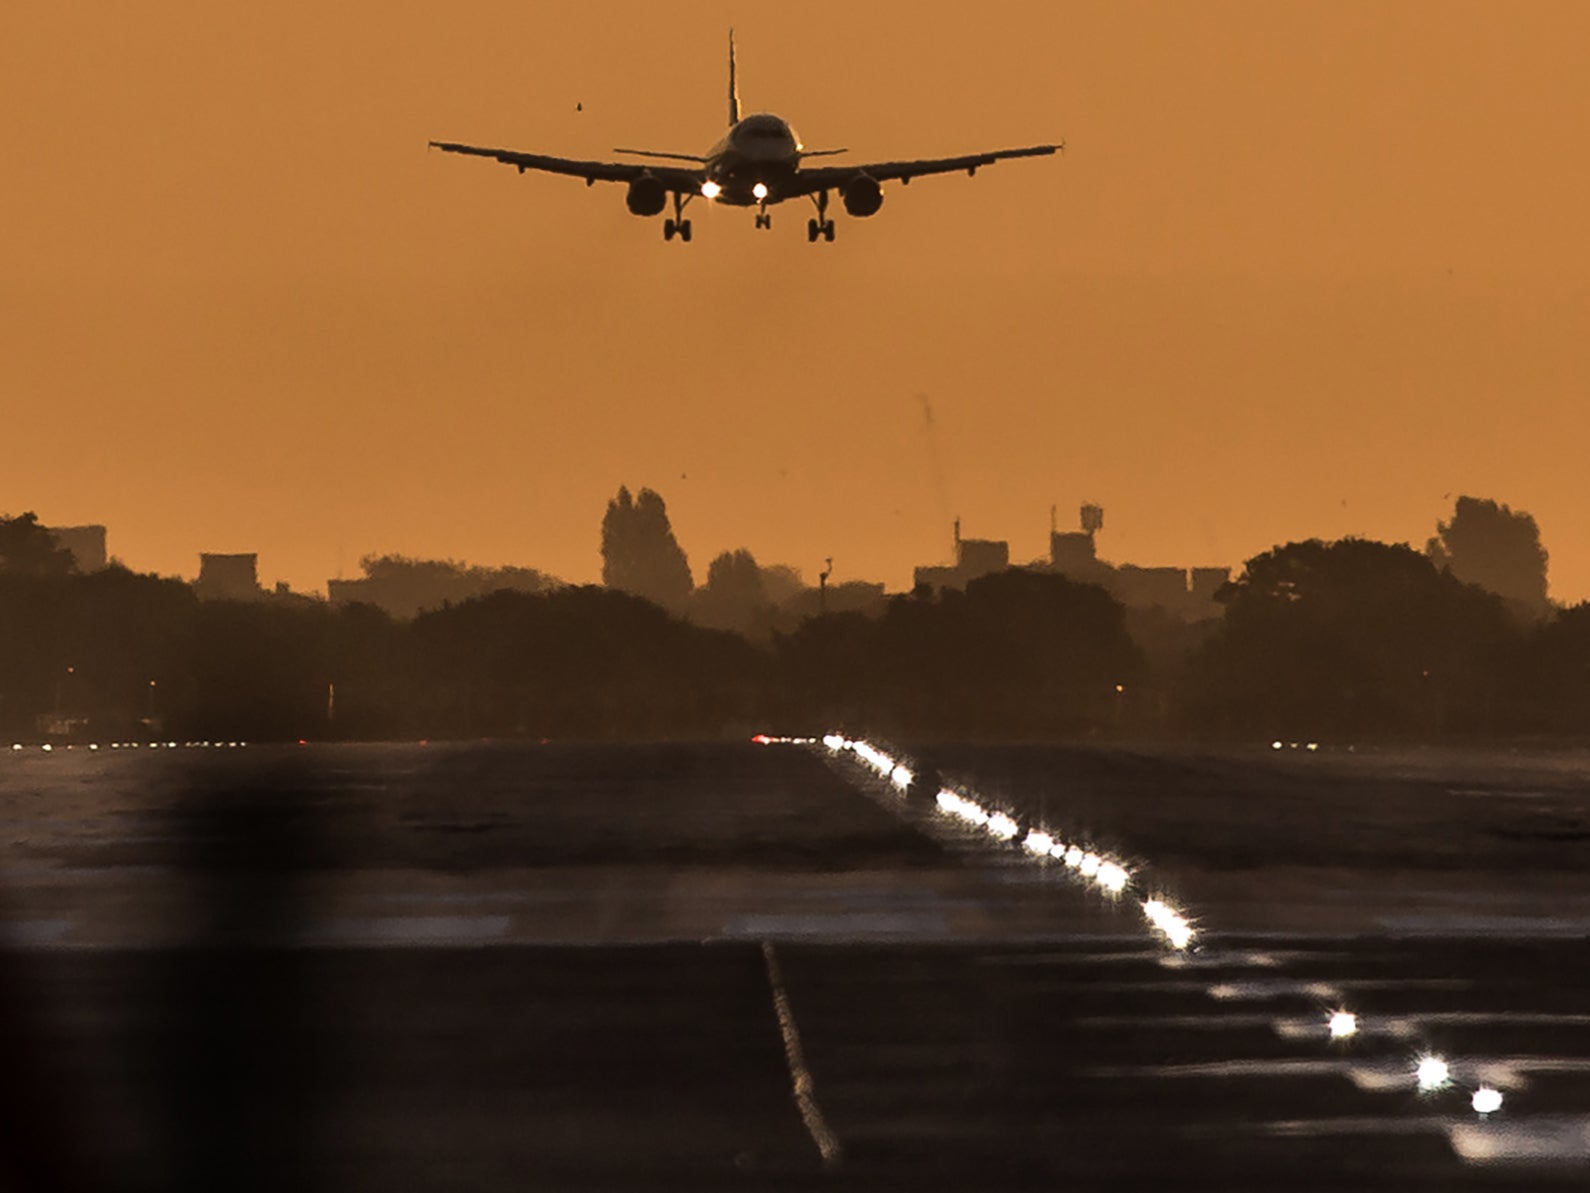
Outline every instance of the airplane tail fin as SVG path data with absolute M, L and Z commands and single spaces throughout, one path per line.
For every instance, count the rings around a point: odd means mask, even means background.
M 736 64 L 733 28 L 729 32 L 729 123 L 731 127 L 740 121 L 740 103 L 736 77 Z

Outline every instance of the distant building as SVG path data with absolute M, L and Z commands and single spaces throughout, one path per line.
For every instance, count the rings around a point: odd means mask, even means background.
M 922 566 L 914 570 L 914 584 L 920 587 L 964 589 L 967 583 L 982 576 L 1006 570 L 1010 565 L 1009 542 L 1000 540 L 965 539 L 961 537 L 959 518 L 954 523 L 954 541 L 956 561 L 952 566 Z
M 108 566 L 107 539 L 107 528 L 102 525 L 85 525 L 68 527 L 49 527 L 48 531 L 58 547 L 71 552 L 77 572 L 88 573 L 103 570 Z
M 1097 535 L 1104 527 L 1104 508 L 1090 503 L 1080 507 L 1080 530 L 1060 531 L 1051 518 L 1049 559 L 1029 565 L 1034 569 L 1063 575 L 1072 580 L 1103 586 L 1128 608 L 1158 608 L 1185 621 L 1197 621 L 1216 616 L 1221 612 L 1214 596 L 1230 578 L 1230 568 L 1146 567 L 1128 564 L 1116 566 L 1097 557 Z M 958 520 L 955 527 L 956 564 L 915 568 L 915 583 L 937 589 L 963 589 L 971 579 L 1009 567 L 1009 545 L 1002 541 L 961 539 Z
M 201 600 L 256 600 L 264 595 L 258 579 L 257 554 L 217 554 L 205 553 L 200 555 L 200 573 L 193 586 Z

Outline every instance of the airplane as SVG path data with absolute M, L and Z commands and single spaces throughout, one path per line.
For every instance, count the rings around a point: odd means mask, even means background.
M 897 180 L 907 186 L 913 177 L 961 171 L 974 175 L 979 168 L 1006 159 L 1051 155 L 1064 149 L 1063 143 L 993 151 L 948 158 L 809 167 L 803 164 L 806 159 L 844 154 L 846 149 L 807 151 L 787 121 L 768 112 L 741 116 L 733 32 L 729 34 L 729 126 L 727 134 L 703 156 L 617 148 L 614 153 L 650 159 L 645 163 L 587 161 L 449 142 L 430 141 L 430 146 L 446 152 L 486 157 L 515 167 L 520 174 L 532 170 L 583 178 L 588 187 L 598 181 L 627 183 L 626 205 L 632 214 L 648 218 L 662 213 L 672 198 L 673 214 L 662 224 L 664 241 L 692 240 L 692 221 L 684 216 L 685 208 L 698 197 L 721 205 L 756 208 L 756 229 L 771 229 L 770 205 L 802 197 L 811 198 L 817 212 L 807 225 L 808 242 L 835 240 L 835 224 L 828 216 L 829 192 L 837 192 L 848 215 L 859 219 L 875 215 L 884 202 L 882 183 Z

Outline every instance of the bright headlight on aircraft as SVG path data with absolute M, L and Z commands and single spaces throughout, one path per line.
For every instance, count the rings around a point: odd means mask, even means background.
M 758 200 L 765 200 L 768 196 L 769 190 L 765 183 L 758 182 L 753 186 L 752 191 L 753 196 Z
M 1420 1091 L 1428 1092 L 1440 1089 L 1450 1082 L 1450 1069 L 1446 1062 L 1440 1058 L 1432 1055 L 1426 1055 L 1419 1059 L 1416 1070 L 1416 1079 Z
M 722 187 L 714 181 L 709 180 L 704 182 L 701 188 L 701 194 L 709 200 L 717 198 L 721 193 Z
M 1357 1016 L 1350 1012 L 1339 1010 L 1331 1014 L 1328 1023 L 1329 1034 L 1332 1039 L 1343 1039 L 1353 1036 L 1358 1030 Z
M 1482 1115 L 1492 1113 L 1500 1109 L 1504 1098 L 1501 1093 L 1495 1089 L 1487 1086 L 1482 1086 L 1472 1095 L 1471 1104 L 1474 1110 Z

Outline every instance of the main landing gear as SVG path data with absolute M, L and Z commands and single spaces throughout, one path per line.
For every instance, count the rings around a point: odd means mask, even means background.
M 771 214 L 763 210 L 758 212 L 755 218 L 755 227 L 758 229 L 771 229 L 772 225 L 771 220 Z
M 690 220 L 683 218 L 683 210 L 693 196 L 683 195 L 676 191 L 673 194 L 674 216 L 665 220 L 663 227 L 663 234 L 665 241 L 672 241 L 676 235 L 684 242 L 689 243 L 692 238 L 692 224 Z
M 812 197 L 818 212 L 817 217 L 808 221 L 808 241 L 815 243 L 820 237 L 831 244 L 835 237 L 835 226 L 832 220 L 826 218 L 828 195 L 825 190 Z

